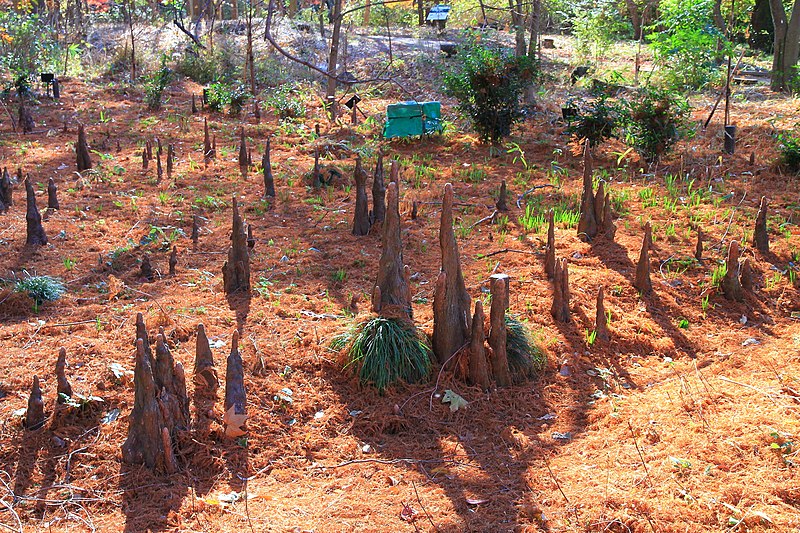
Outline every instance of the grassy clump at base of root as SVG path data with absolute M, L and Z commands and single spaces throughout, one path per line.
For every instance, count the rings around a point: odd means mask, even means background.
M 544 369 L 546 362 L 546 353 L 530 332 L 524 323 L 512 315 L 506 315 L 505 319 L 507 332 L 506 346 L 509 369 L 514 379 L 519 380 L 532 377 L 539 373 Z
M 358 377 L 361 384 L 375 386 L 381 393 L 392 384 L 400 380 L 412 383 L 424 380 L 429 374 L 431 366 L 431 350 L 427 339 L 409 322 L 401 319 L 374 317 L 357 324 L 351 329 L 334 338 L 330 347 L 335 350 L 345 350 L 344 368 L 353 371 Z

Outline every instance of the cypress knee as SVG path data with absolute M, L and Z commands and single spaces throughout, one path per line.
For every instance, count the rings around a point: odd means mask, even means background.
M 176 267 L 178 262 L 177 253 L 177 247 L 174 245 L 169 257 L 169 276 L 176 276 Z
M 433 305 L 434 319 L 432 342 L 434 352 L 439 362 L 443 364 L 457 351 L 469 341 L 471 334 L 471 299 L 466 289 L 461 269 L 458 245 L 454 234 L 452 209 L 454 198 L 452 184 L 446 183 L 444 192 L 439 237 L 441 252 L 441 271 L 435 288 Z
M 237 437 L 245 434 L 243 426 L 247 419 L 246 410 L 246 395 L 243 372 L 243 363 L 238 348 L 239 335 L 238 331 L 234 331 L 232 341 L 231 352 L 227 360 L 224 407 L 225 411 L 223 419 L 225 426 L 225 434 L 229 437 Z
M 44 404 L 38 376 L 34 375 L 32 386 L 29 397 L 27 407 L 25 419 L 25 428 L 29 430 L 36 430 L 41 428 L 45 424 Z
M 65 402 L 67 398 L 71 398 L 73 394 L 72 388 L 66 376 L 66 348 L 60 348 L 55 368 L 55 371 L 57 379 L 57 403 L 61 404 Z
M 497 200 L 495 206 L 497 211 L 504 212 L 508 211 L 507 200 L 507 188 L 506 181 L 502 180 Z
M 580 216 L 578 224 L 578 234 L 580 239 L 586 241 L 591 241 L 597 234 L 597 221 L 595 215 L 595 203 L 593 191 L 592 175 L 593 167 L 592 159 L 588 141 L 584 145 L 584 158 L 583 189 L 580 207 Z
M 267 197 L 275 197 L 275 193 L 274 180 L 271 165 L 271 157 L 270 153 L 271 149 L 271 142 L 269 137 L 266 142 L 265 149 L 262 159 L 262 165 L 264 184 L 264 195 Z
M 570 295 L 569 289 L 567 260 L 564 257 L 556 260 L 554 269 L 553 292 L 553 303 L 551 307 L 551 314 L 557 322 L 567 323 L 570 322 L 570 311 L 569 307 Z
M 212 392 L 218 388 L 219 382 L 213 357 L 205 330 L 204 326 L 202 323 L 197 326 L 196 349 L 196 353 L 194 367 L 194 381 L 197 387 L 205 391 Z
M 373 204 L 372 221 L 374 224 L 384 221 L 386 210 L 385 199 L 386 189 L 384 181 L 384 170 L 383 159 L 384 155 L 382 151 L 378 151 L 376 166 L 373 177 L 372 194 Z
M 553 279 L 555 274 L 555 264 L 556 260 L 554 232 L 554 210 L 550 209 L 548 213 L 548 221 L 547 242 L 545 252 L 545 260 L 544 269 L 548 279 Z
M 48 181 L 48 209 L 59 210 L 59 203 L 57 195 L 57 187 L 53 178 L 51 177 Z
M 492 350 L 492 368 L 495 381 L 499 387 L 511 386 L 511 378 L 508 364 L 506 343 L 507 337 L 505 315 L 509 305 L 509 276 L 504 274 L 495 274 L 490 277 L 490 287 L 492 298 L 490 312 L 490 324 L 489 345 Z
M 769 240 L 767 230 L 767 217 L 768 201 L 766 197 L 762 196 L 759 209 L 757 214 L 753 239 L 753 243 L 756 249 L 763 254 L 767 254 L 769 251 Z
M 231 237 L 231 245 L 228 252 L 228 258 L 222 267 L 223 273 L 223 280 L 224 290 L 227 295 L 238 291 L 246 292 L 250 292 L 250 270 L 249 257 L 247 245 L 247 233 L 242 218 L 239 213 L 237 197 L 233 197 L 233 219 Z
M 743 290 L 739 277 L 740 266 L 739 261 L 739 242 L 733 239 L 730 243 L 726 261 L 726 272 L 721 282 L 723 293 L 726 299 L 742 302 L 744 298 Z
M 246 176 L 248 171 L 248 153 L 245 132 L 243 127 L 241 127 L 240 132 L 239 160 L 239 165 L 242 176 Z
M 363 169 L 360 155 L 356 157 L 356 161 L 354 175 L 354 179 L 356 187 L 356 198 L 352 234 L 358 236 L 368 235 L 370 229 L 368 200 L 366 190 L 367 173 Z
M 27 210 L 26 208 L 26 245 L 35 246 L 42 246 L 48 243 L 47 237 L 41 222 L 42 220 L 41 215 L 36 204 L 35 192 L 29 178 L 25 178 L 25 182 Z
M 469 356 L 469 374 L 468 376 L 470 383 L 480 386 L 482 390 L 487 390 L 490 385 L 489 365 L 486 354 L 483 305 L 480 300 L 476 300 L 475 305 L 475 311 L 472 319 L 472 323 Z
M 92 164 L 86 138 L 85 130 L 83 125 L 79 123 L 78 130 L 78 139 L 75 146 L 77 165 L 77 171 L 82 172 L 92 168 Z
M 382 248 L 377 277 L 373 294 L 372 308 L 375 312 L 389 318 L 398 316 L 412 318 L 412 311 L 408 276 L 404 267 L 399 208 L 399 183 L 391 182 L 387 190 L 387 208 L 386 215 L 382 228 Z M 399 171 L 399 164 L 393 160 L 391 170 L 393 174 Z
M 650 277 L 650 270 L 649 251 L 652 240 L 652 231 L 650 221 L 645 224 L 643 240 L 637 265 L 634 286 L 642 295 L 649 295 L 652 291 L 652 285 Z
M 606 342 L 610 340 L 610 334 L 608 329 L 607 320 L 604 304 L 604 290 L 603 286 L 600 286 L 598 292 L 596 304 L 596 326 L 595 330 L 596 334 L 596 340 Z

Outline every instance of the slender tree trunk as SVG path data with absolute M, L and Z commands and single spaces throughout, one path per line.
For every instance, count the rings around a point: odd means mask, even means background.
M 635 0 L 625 0 L 625 1 L 634 31 L 634 36 L 637 40 L 641 39 L 642 33 L 642 18 Z
M 522 10 L 522 0 L 508 0 L 509 8 L 515 32 L 515 56 L 524 56 L 526 52 L 524 18 Z
M 337 86 L 337 72 L 342 18 L 341 14 L 342 0 L 334 0 L 333 15 L 333 28 L 330 52 L 327 71 L 329 75 L 327 80 L 326 97 L 326 105 L 331 105 L 329 112 L 331 116 L 331 120 L 335 120 L 335 97 Z
M 131 44 L 131 83 L 136 79 L 136 59 L 135 46 L 134 23 L 133 18 L 134 0 L 128 0 L 126 7 Z
M 371 0 L 366 0 L 365 7 L 364 5 L 363 22 L 363 26 L 368 27 L 370 23 L 371 9 Z
M 539 0 L 533 0 L 530 20 L 530 38 L 528 46 L 528 56 L 532 58 L 536 57 L 538 49 L 540 23 L 541 1 Z
M 418 25 L 422 27 L 425 23 L 425 12 L 424 7 L 423 0 L 416 0 L 417 5 L 418 19 Z

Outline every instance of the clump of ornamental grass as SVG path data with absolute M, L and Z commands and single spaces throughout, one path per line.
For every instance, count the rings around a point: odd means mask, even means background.
M 546 355 L 543 349 L 522 321 L 508 313 L 505 318 L 507 334 L 506 342 L 507 358 L 512 377 L 522 379 L 532 377 L 544 369 L 546 362 Z

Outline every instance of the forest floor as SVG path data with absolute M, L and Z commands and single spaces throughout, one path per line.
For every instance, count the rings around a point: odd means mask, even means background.
M 547 351 L 548 366 L 537 379 L 485 393 L 435 369 L 430 382 L 392 387 L 384 396 L 360 386 L 328 347 L 330 339 L 366 316 L 380 252 L 380 236 L 352 237 L 354 148 L 359 146 L 371 171 L 385 105 L 405 96 L 387 91 L 364 102 L 365 114 L 378 118 L 357 126 L 329 123 L 314 100 L 303 123 L 282 127 L 274 116 L 236 118 L 214 113 L 190 114 L 190 94 L 201 90 L 191 82 L 174 83 L 163 111 L 146 112 L 140 91 L 121 85 L 65 79 L 59 104 L 45 99 L 32 110 L 38 126 L 31 135 L 16 135 L 3 121 L 0 153 L 12 175 L 18 166 L 37 184 L 43 210 L 48 177 L 58 184 L 61 210 L 45 213 L 48 246 L 26 249 L 23 193 L 18 185 L 12 209 L 0 218 L 0 271 L 5 279 L 32 273 L 62 277 L 69 291 L 35 312 L 27 296 L 5 292 L 0 301 L 0 477 L 0 523 L 11 531 L 653 531 L 800 531 L 800 436 L 800 302 L 794 272 L 799 244 L 797 179 L 779 172 L 774 131 L 793 127 L 798 102 L 757 86 L 740 93 L 730 115 L 739 128 L 736 156 L 722 156 L 721 112 L 705 132 L 700 127 L 717 95 L 694 97 L 696 134 L 656 167 L 645 167 L 616 140 L 597 148 L 596 168 L 615 198 L 616 240 L 586 244 L 565 224 L 556 229 L 557 254 L 569 260 L 572 323 L 559 325 L 550 316 L 552 289 L 543 271 L 545 227 L 523 228 L 526 205 L 541 215 L 550 207 L 577 210 L 583 166 L 559 119 L 564 87 L 548 86 L 531 116 L 516 128 L 504 153 L 494 158 L 460 120 L 442 137 L 380 143 L 400 163 L 404 258 L 413 273 L 414 320 L 425 333 L 432 333 L 432 292 L 440 264 L 438 236 L 442 186 L 452 182 L 459 203 L 455 223 L 466 284 L 473 299 L 486 299 L 488 276 L 498 271 L 511 276 L 511 312 L 525 320 Z M 204 323 L 222 377 L 233 330 L 241 331 L 249 416 L 246 439 L 225 439 L 220 398 L 209 425 L 195 428 L 180 446 L 180 472 L 168 477 L 122 463 L 120 450 L 133 401 L 134 319 L 141 311 L 151 332 L 163 325 L 176 359 L 186 367 L 191 398 L 195 327 Z M 226 299 L 220 273 L 228 248 L 234 194 L 257 241 L 251 259 L 251 297 Z M 726 300 L 710 281 L 731 240 L 740 240 L 755 272 L 755 288 L 741 304 Z M 277 197 L 268 202 L 257 167 L 242 178 L 237 159 L 239 126 L 244 125 L 255 162 L 270 135 Z M 67 348 L 68 376 L 76 392 L 104 400 L 55 412 L 55 361 L 60 346 Z M 177 147 L 173 178 L 157 181 L 155 166 L 142 170 L 142 143 L 156 137 Z M 652 295 L 640 298 L 632 283 L 645 221 L 653 223 Z M 25 431 L 20 421 L 34 374 L 42 381 L 48 422 L 39 431 Z M 316 147 L 347 176 L 343 182 L 318 191 L 309 182 Z M 751 249 L 754 219 L 762 194 L 770 198 L 770 253 L 765 256 Z M 605 289 L 612 341 L 589 343 L 599 286 Z M 96 169 L 76 175 L 73 147 L 78 122 L 85 123 Z M 507 218 L 495 224 L 477 222 L 491 213 L 501 180 L 507 181 L 512 200 Z M 216 136 L 218 157 L 205 169 L 202 153 L 204 118 Z M 454 412 L 441 399 L 446 388 L 459 393 L 469 405 Z M 140 280 L 140 260 L 146 252 L 158 273 L 154 282 Z M 194 213 L 206 219 L 196 248 L 189 239 Z M 693 260 L 697 226 L 706 237 L 703 262 Z M 177 275 L 166 275 L 171 245 L 178 247 Z M 518 206 L 515 199 L 533 186 L 541 186 Z M 409 219 L 414 200 L 420 205 L 417 219 Z

